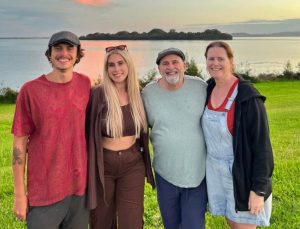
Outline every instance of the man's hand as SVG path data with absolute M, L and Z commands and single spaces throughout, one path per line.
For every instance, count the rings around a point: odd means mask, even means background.
M 12 166 L 14 178 L 14 200 L 13 209 L 14 213 L 17 218 L 17 219 L 25 221 L 26 219 L 26 214 L 28 210 L 28 201 L 26 193 L 24 178 L 26 161 L 26 155 L 28 139 L 28 136 L 24 136 L 18 137 L 19 136 L 14 136 L 13 148 L 12 161 Z
M 26 194 L 22 194 L 24 195 L 15 195 L 14 200 L 13 210 L 15 215 L 17 218 L 18 219 L 24 221 L 26 220 L 26 216 L 28 209 L 28 202 Z

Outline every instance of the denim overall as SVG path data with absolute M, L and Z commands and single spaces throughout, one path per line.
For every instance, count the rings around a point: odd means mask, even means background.
M 224 112 L 209 110 L 207 106 L 206 107 L 202 119 L 202 125 L 207 148 L 206 171 L 207 188 L 208 194 L 209 209 L 212 214 L 225 216 L 229 219 L 237 223 L 243 223 L 261 225 L 269 225 L 269 220 L 271 212 L 269 208 L 267 212 L 270 214 L 266 214 L 264 209 L 259 215 L 253 215 L 248 212 L 250 211 L 236 212 L 235 207 L 232 173 L 232 167 L 234 159 L 232 137 L 227 124 L 227 115 L 236 97 L 238 91 L 236 86 L 232 94 L 228 100 Z M 265 203 L 265 207 L 270 208 L 271 204 L 269 203 L 266 207 L 266 203 L 269 199 Z

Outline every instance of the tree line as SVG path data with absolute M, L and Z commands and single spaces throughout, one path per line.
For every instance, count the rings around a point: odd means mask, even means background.
M 223 33 L 216 29 L 208 29 L 203 32 L 178 32 L 177 33 L 175 29 L 171 29 L 168 33 L 161 29 L 155 28 L 148 32 L 139 33 L 135 31 L 133 32 L 124 31 L 120 31 L 114 34 L 107 33 L 103 33 L 95 32 L 97 33 L 88 34 L 85 36 L 80 36 L 80 40 L 232 40 L 232 34 Z

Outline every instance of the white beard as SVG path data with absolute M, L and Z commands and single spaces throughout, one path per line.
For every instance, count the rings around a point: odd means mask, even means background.
M 165 74 L 165 78 L 168 83 L 173 85 L 178 83 L 180 78 L 179 75 L 180 74 L 175 74 L 177 75 L 170 75 L 172 76 L 166 75 Z

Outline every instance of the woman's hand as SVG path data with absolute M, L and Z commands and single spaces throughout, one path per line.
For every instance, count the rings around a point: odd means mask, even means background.
M 264 206 L 264 197 L 262 196 L 257 195 L 255 192 L 251 191 L 250 190 L 250 194 L 248 203 L 248 207 L 251 214 L 255 214 L 255 215 L 259 214 L 262 210 Z

